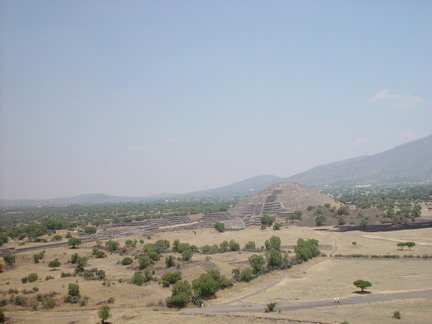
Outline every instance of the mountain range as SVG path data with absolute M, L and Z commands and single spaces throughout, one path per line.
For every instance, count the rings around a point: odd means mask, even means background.
M 101 194 L 87 194 L 74 197 L 39 200 L 0 200 L 0 206 L 6 207 L 25 206 L 53 205 L 89 204 L 148 201 L 162 199 L 186 198 L 191 197 L 195 198 L 220 196 L 245 196 L 264 189 L 273 184 L 281 182 L 296 182 L 312 188 L 333 187 L 342 187 L 360 185 L 390 185 L 432 183 L 432 135 L 404 144 L 378 154 L 359 157 L 318 166 L 299 174 L 284 178 L 271 175 L 262 175 L 254 177 L 222 187 L 184 194 L 160 194 L 148 197 L 124 197 Z

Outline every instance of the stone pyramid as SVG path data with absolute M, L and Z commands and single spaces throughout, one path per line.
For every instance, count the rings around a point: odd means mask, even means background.
M 306 187 L 297 183 L 277 183 L 259 192 L 248 198 L 242 200 L 228 212 L 231 216 L 245 218 L 254 218 L 259 217 L 265 214 L 270 215 L 285 217 L 297 210 L 305 210 L 310 205 L 323 205 L 327 203 L 333 204 L 335 200 L 315 190 Z

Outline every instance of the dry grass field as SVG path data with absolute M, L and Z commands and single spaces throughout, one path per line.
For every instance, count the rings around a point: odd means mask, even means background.
M 265 240 L 276 234 L 281 238 L 283 250 L 294 255 L 293 247 L 299 238 L 319 240 L 320 250 L 325 255 L 283 271 L 271 272 L 248 283 L 237 283 L 231 288 L 218 292 L 216 299 L 206 300 L 204 308 L 190 308 L 178 311 L 164 307 L 164 299 L 171 295 L 171 290 L 153 281 L 142 287 L 118 281 L 124 279 L 129 280 L 135 271 L 136 261 L 130 266 L 122 266 L 119 262 L 123 257 L 116 253 L 110 254 L 106 258 L 97 259 L 92 256 L 92 244 L 85 244 L 76 249 L 60 248 L 46 249 L 44 260 L 37 264 L 33 264 L 33 253 L 17 253 L 15 267 L 0 274 L 0 299 L 10 299 L 9 289 L 17 289 L 22 296 L 32 299 L 38 293 L 58 292 L 55 296 L 56 306 L 51 310 L 46 310 L 39 306 L 37 311 L 31 311 L 29 307 L 16 306 L 9 304 L 3 308 L 10 323 L 30 323 L 34 324 L 51 323 L 98 323 L 97 311 L 109 298 L 114 297 L 116 302 L 110 304 L 112 316 L 110 323 L 203 323 L 265 323 L 277 320 L 287 323 L 292 320 L 305 322 L 340 323 L 347 320 L 350 324 L 371 323 L 430 323 L 432 316 L 432 259 L 417 258 L 403 258 L 404 255 L 432 255 L 432 228 L 389 232 L 337 232 L 330 228 L 284 227 L 279 232 L 268 229 L 262 232 L 257 226 L 240 231 L 219 233 L 213 229 L 172 232 L 154 235 L 150 240 L 144 237 L 135 237 L 149 243 L 164 238 L 172 243 L 175 239 L 199 246 L 216 244 L 233 239 L 242 247 L 249 241 L 254 241 L 257 247 L 263 246 Z M 190 282 L 207 270 L 214 269 L 231 278 L 233 269 L 248 267 L 247 258 L 254 253 L 242 251 L 221 253 L 209 255 L 195 254 L 189 264 L 178 261 L 183 278 Z M 60 272 L 73 272 L 75 266 L 68 262 L 74 252 L 89 258 L 86 269 L 96 268 L 105 270 L 110 285 L 102 285 L 99 280 L 89 281 L 81 277 L 60 278 Z M 79 283 L 81 295 L 89 298 L 87 305 L 69 304 L 62 303 L 69 283 Z M 400 259 L 335 258 L 335 254 L 401 255 Z M 367 294 L 359 295 L 352 282 L 358 279 L 369 280 L 373 285 Z M 174 270 L 165 269 L 164 259 L 166 255 L 179 255 L 167 252 L 153 268 L 158 279 L 163 273 Z M 412 251 L 398 249 L 396 243 L 408 241 L 417 242 Z M 40 277 L 37 282 L 23 284 L 20 279 L 34 272 Z M 52 271 L 46 264 L 57 257 L 62 264 L 59 270 Z M 265 306 L 271 302 L 276 302 L 276 312 L 264 313 Z M 21 290 L 30 290 L 36 286 L 39 292 L 23 295 Z M 402 317 L 400 321 L 392 318 L 393 311 L 399 311 Z M 139 243 L 135 249 L 129 249 L 128 255 L 142 250 Z M 341 304 L 332 304 L 335 297 L 340 297 Z M 116 240 L 123 246 L 126 238 Z M 45 277 L 50 275 L 56 278 L 46 281 Z M 403 295 L 392 295 L 395 293 L 407 293 Z M 423 217 L 432 217 L 428 213 Z M 422 295 L 417 293 L 427 291 Z

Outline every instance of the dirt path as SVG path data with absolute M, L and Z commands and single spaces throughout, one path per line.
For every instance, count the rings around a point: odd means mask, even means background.
M 333 306 L 337 307 L 343 305 L 349 305 L 374 302 L 409 299 L 416 298 L 432 298 L 432 289 L 429 290 L 413 291 L 397 293 L 379 294 L 366 294 L 355 296 L 341 300 L 340 304 L 334 304 L 334 300 L 321 300 L 304 302 L 282 303 L 277 303 L 275 310 L 295 310 Z M 182 312 L 189 313 L 212 314 L 243 313 L 248 313 L 263 312 L 266 306 L 266 305 L 257 304 L 237 305 L 232 305 L 229 303 L 223 303 L 219 304 L 216 304 L 209 307 L 194 309 L 187 309 Z

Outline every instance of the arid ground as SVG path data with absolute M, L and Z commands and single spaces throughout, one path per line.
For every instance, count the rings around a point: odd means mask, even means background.
M 248 283 L 235 283 L 233 287 L 217 292 L 217 298 L 205 301 L 203 309 L 192 307 L 181 310 L 176 310 L 165 307 L 164 299 L 171 295 L 171 290 L 153 281 L 141 287 L 117 280 L 130 279 L 135 271 L 136 261 L 130 266 L 123 266 L 118 262 L 124 257 L 117 254 L 108 254 L 108 258 L 98 259 L 91 256 L 93 244 L 85 244 L 76 249 L 61 248 L 47 249 L 43 261 L 38 264 L 33 264 L 33 253 L 16 253 L 16 266 L 0 274 L 0 299 L 10 299 L 9 289 L 17 289 L 19 294 L 31 299 L 36 293 L 24 295 L 20 291 L 39 287 L 38 293 L 45 294 L 53 291 L 58 293 L 54 298 L 57 304 L 51 311 L 40 307 L 32 312 L 29 307 L 16 306 L 9 304 L 3 308 L 10 323 L 50 324 L 55 323 L 98 323 L 97 310 L 112 296 L 116 301 L 109 305 L 111 309 L 110 323 L 256 323 L 279 322 L 290 323 L 340 323 L 347 320 L 350 324 L 371 323 L 430 323 L 432 316 L 432 258 L 418 258 L 417 255 L 432 255 L 432 228 L 389 232 L 337 232 L 330 228 L 311 228 L 291 226 L 284 226 L 279 232 L 269 229 L 262 231 L 256 226 L 241 231 L 220 233 L 213 229 L 172 232 L 155 235 L 149 240 L 145 237 L 135 237 L 149 243 L 162 238 L 172 242 L 176 239 L 199 246 L 216 244 L 233 239 L 243 247 L 246 242 L 254 241 L 258 247 L 263 246 L 265 240 L 274 235 L 280 236 L 282 243 L 281 249 L 294 255 L 293 248 L 298 238 L 319 240 L 319 248 L 324 255 L 286 270 L 270 272 Z M 183 280 L 192 281 L 207 270 L 216 269 L 231 279 L 233 269 L 248 267 L 247 259 L 253 252 L 240 251 L 207 255 L 195 253 L 190 263 L 179 262 Z M 96 268 L 105 270 L 111 286 L 101 284 L 99 280 L 88 281 L 80 277 L 60 278 L 60 272 L 73 272 L 74 266 L 68 262 L 73 253 L 89 257 L 87 269 Z M 62 303 L 69 283 L 79 283 L 81 295 L 89 298 L 86 306 Z M 400 259 L 366 258 L 337 258 L 335 254 L 400 255 Z M 360 294 L 352 282 L 358 279 L 368 280 L 373 284 L 366 294 Z M 172 253 L 167 253 L 154 267 L 156 277 L 171 270 L 165 269 L 164 257 Z M 20 279 L 34 272 L 40 277 L 37 282 L 23 284 Z M 408 241 L 416 242 L 416 246 L 411 250 L 400 250 L 395 244 Z M 60 269 L 53 271 L 47 267 L 48 262 L 56 258 L 62 262 Z M 264 313 L 266 304 L 276 302 L 275 312 Z M 401 321 L 392 318 L 394 311 L 400 311 Z M 334 297 L 340 298 L 340 304 L 333 304 Z M 50 275 L 56 278 L 46 281 L 45 277 Z M 422 217 L 432 217 L 426 211 Z M 142 247 L 138 244 L 135 250 L 139 251 Z M 412 254 L 415 258 L 402 258 Z M 125 238 L 118 241 L 124 244 Z

